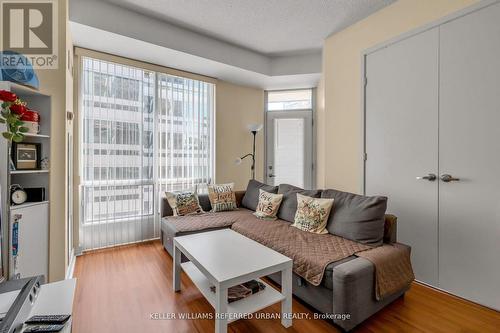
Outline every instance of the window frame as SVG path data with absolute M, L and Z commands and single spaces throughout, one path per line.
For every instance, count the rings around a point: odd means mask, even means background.
M 317 141 L 316 116 L 317 91 L 317 87 L 309 87 L 305 88 L 278 89 L 264 90 L 264 111 L 263 109 L 264 117 L 264 146 L 263 171 L 264 182 L 266 182 L 268 178 L 268 140 L 268 132 L 267 119 L 268 113 L 277 112 L 296 112 L 311 111 L 312 125 L 312 158 L 311 183 L 313 190 L 317 185 Z M 268 110 L 268 96 L 269 92 L 297 91 L 296 90 L 311 90 L 311 108 L 303 109 Z
M 216 89 L 216 83 L 187 76 L 186 77 L 160 71 L 154 71 L 149 68 L 145 68 L 136 64 L 129 64 L 90 55 L 77 55 L 78 63 L 77 96 L 76 100 L 78 113 L 77 114 L 78 141 L 74 142 L 78 157 L 78 162 L 76 166 L 79 182 L 78 200 L 80 201 L 78 219 L 79 227 L 92 226 L 97 224 L 112 223 L 116 223 L 138 219 L 147 216 L 159 219 L 160 208 L 158 203 L 160 196 L 158 192 L 160 178 L 158 172 L 160 164 L 158 163 L 159 155 L 159 145 L 160 135 L 155 135 L 158 131 L 157 121 L 162 111 L 159 105 L 159 100 L 161 97 L 158 90 L 160 75 L 165 75 L 173 77 L 177 77 L 182 80 L 188 79 L 205 83 L 212 85 L 207 102 L 212 104 L 207 111 L 211 113 L 210 118 L 211 123 L 208 129 L 208 137 L 210 150 L 208 159 L 209 163 L 207 172 L 212 180 L 215 178 L 215 118 L 216 111 L 215 107 Z M 153 174 L 151 179 L 142 178 L 134 179 L 94 180 L 87 181 L 85 175 L 85 166 L 83 162 L 83 157 L 85 146 L 84 138 L 86 134 L 83 130 L 84 121 L 92 121 L 84 116 L 84 103 L 88 102 L 84 97 L 87 92 L 84 75 L 84 58 L 102 62 L 112 63 L 117 65 L 135 68 L 152 74 L 154 87 L 153 90 L 153 105 L 152 109 L 153 119 L 153 163 L 152 161 Z M 85 199 L 83 195 L 83 187 L 88 186 L 123 186 L 126 185 L 133 185 L 142 188 L 149 186 L 153 186 L 152 209 L 151 213 L 134 215 L 122 218 L 110 218 L 84 221 L 84 209 Z M 175 114 L 177 108 L 184 102 L 176 100 L 172 102 L 172 112 L 176 118 L 181 116 Z M 146 131 L 138 135 L 140 141 L 139 146 L 142 147 L 143 136 Z M 121 110 L 124 112 L 136 112 L 133 110 Z M 163 178 L 162 181 L 170 181 L 173 179 Z M 126 121 L 120 120 L 115 121 L 124 123 Z M 174 176 L 174 180 L 180 178 Z M 112 77 L 112 75 L 104 73 L 105 74 Z M 142 132 L 141 127 L 138 132 Z M 139 176 L 143 173 L 139 171 Z M 180 165 L 183 168 L 187 167 Z
M 265 98 L 265 112 L 278 112 L 295 111 L 299 111 L 314 110 L 315 97 L 314 99 L 316 88 L 294 88 L 292 89 L 269 90 L 264 91 L 266 95 Z M 310 103 L 310 107 L 306 108 L 302 107 L 298 108 L 292 108 L 274 109 L 270 109 L 269 106 L 269 94 L 283 92 L 290 92 L 293 91 L 310 91 L 311 96 Z

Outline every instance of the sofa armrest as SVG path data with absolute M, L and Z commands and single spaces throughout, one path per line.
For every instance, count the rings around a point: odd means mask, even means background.
M 363 278 L 368 275 L 368 276 L 374 272 L 374 268 L 373 264 L 369 261 L 363 258 L 358 258 L 348 261 L 333 268 L 333 274 L 334 282 L 340 283 L 342 284 L 355 283 Z
M 333 314 L 348 315 L 348 319 L 343 320 L 335 319 L 332 321 L 346 330 L 350 330 L 369 316 L 371 307 L 366 303 L 372 303 L 374 299 L 374 267 L 371 262 L 363 258 L 357 258 L 334 267 L 332 276 L 333 280 Z
M 160 208 L 160 216 L 162 217 L 171 216 L 173 215 L 173 211 L 168 201 L 164 192 L 161 193 Z
M 378 302 L 375 298 L 375 267 L 370 261 L 364 258 L 359 257 L 345 263 L 335 266 L 332 273 L 333 285 L 333 314 L 341 314 L 349 315 L 349 319 L 334 319 L 333 322 L 340 326 L 345 330 L 350 330 L 369 317 L 405 293 L 408 288 L 403 289 L 392 295 Z M 401 244 L 409 249 L 410 250 L 409 246 Z
M 364 258 L 358 257 L 357 258 L 338 265 L 333 268 L 332 276 L 334 280 L 334 285 L 336 283 L 344 285 L 350 284 L 354 284 L 358 283 L 364 279 L 368 277 L 373 281 L 375 267 L 370 261 Z M 408 252 L 411 252 L 411 248 L 409 245 L 398 243 L 398 246 L 407 249 Z
M 240 191 L 235 191 L 235 192 L 237 207 L 242 207 L 242 201 L 246 191 L 242 190 Z
M 397 242 L 397 218 L 395 215 L 387 214 L 385 215 L 384 228 L 384 233 L 383 242 L 389 244 Z

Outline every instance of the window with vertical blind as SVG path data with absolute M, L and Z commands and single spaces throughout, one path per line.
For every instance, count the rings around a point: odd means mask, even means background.
M 170 75 L 82 56 L 81 70 L 80 167 L 82 204 L 80 222 L 80 242 L 83 250 L 87 250 L 151 239 L 159 236 L 159 217 L 157 213 L 162 191 L 189 189 L 199 184 L 211 182 L 214 171 L 214 84 Z
M 213 134 L 213 101 L 214 93 L 213 84 L 164 74 L 158 74 L 158 133 L 159 137 L 158 162 L 158 180 L 161 191 L 167 191 L 189 189 L 199 184 L 210 183 L 213 176 L 214 151 Z

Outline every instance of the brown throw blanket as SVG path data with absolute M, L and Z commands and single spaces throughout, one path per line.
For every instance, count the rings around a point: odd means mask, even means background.
M 288 257 L 293 259 L 293 269 L 296 274 L 302 277 L 313 285 L 317 286 L 321 283 L 326 266 L 331 263 L 348 257 L 354 254 L 367 259 L 373 263 L 375 267 L 376 298 L 379 300 L 408 286 L 414 278 L 413 272 L 411 267 L 409 250 L 396 243 L 392 245 L 385 244 L 376 248 L 330 234 L 320 235 L 302 231 L 291 226 L 291 223 L 280 220 L 274 221 L 265 221 L 257 219 L 250 210 L 241 208 L 235 211 L 202 214 L 179 217 L 168 217 L 167 221 L 175 226 L 178 232 L 202 230 L 213 228 L 227 227 L 232 225 L 232 229 Z
M 172 224 L 178 232 L 184 232 L 204 230 L 212 228 L 221 228 L 230 226 L 239 219 L 245 216 L 252 216 L 250 211 L 243 209 L 239 209 L 237 210 L 224 212 L 206 213 L 182 216 L 169 216 L 167 219 L 168 223 Z
M 294 227 L 290 223 L 279 220 L 273 221 L 266 221 L 260 220 L 249 214 L 232 225 L 232 229 L 292 259 L 293 259 L 293 271 L 313 285 L 317 286 L 321 283 L 326 266 L 331 263 L 345 258 L 364 250 L 370 249 L 373 247 L 330 234 L 316 234 L 302 231 Z
M 411 264 L 410 257 L 410 252 L 408 248 L 404 247 L 396 243 L 391 244 L 386 244 L 369 250 L 356 253 L 356 256 L 364 258 L 373 263 L 375 267 L 375 283 L 376 299 L 381 300 L 395 293 L 408 286 L 414 279 L 414 275 Z

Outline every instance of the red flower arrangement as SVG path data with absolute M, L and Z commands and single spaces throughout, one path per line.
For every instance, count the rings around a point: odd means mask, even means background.
M 7 102 L 14 102 L 17 100 L 17 96 L 13 93 L 9 91 L 1 90 L 0 93 L 0 100 Z
M 7 130 L 1 134 L 4 138 L 10 141 L 19 142 L 23 141 L 24 137 L 24 133 L 28 132 L 28 128 L 22 126 L 25 122 L 21 121 L 21 117 L 27 112 L 26 103 L 21 100 L 13 93 L 9 91 L 4 90 L 0 90 L 1 111 L 0 114 L 0 123 L 6 124 Z

